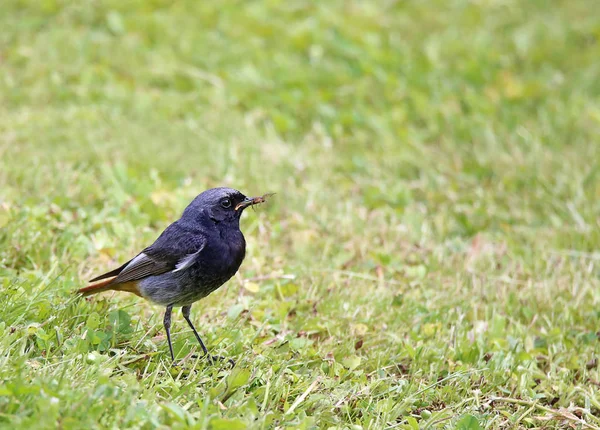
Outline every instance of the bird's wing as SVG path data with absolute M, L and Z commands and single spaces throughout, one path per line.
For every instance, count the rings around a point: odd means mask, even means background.
M 158 275 L 172 270 L 174 267 L 170 261 L 156 259 L 143 252 L 142 252 L 131 261 L 117 276 L 112 283 L 123 283 L 131 281 L 138 280 L 154 275 Z
M 117 276 L 117 275 L 123 271 L 123 269 L 133 260 L 130 260 L 121 266 L 115 269 L 105 273 L 90 280 L 89 282 L 94 282 L 102 280 L 108 278 Z
M 114 276 L 116 276 L 109 284 L 118 284 L 142 279 L 147 277 L 161 274 L 169 271 L 180 270 L 190 266 L 201 251 L 205 243 L 204 237 L 196 234 L 190 234 L 174 223 L 164 231 L 154 244 L 145 249 L 133 259 L 119 268 L 95 278 L 91 282 Z

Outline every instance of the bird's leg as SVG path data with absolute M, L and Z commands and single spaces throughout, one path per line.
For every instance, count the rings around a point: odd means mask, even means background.
M 191 305 L 187 305 L 182 307 L 182 313 L 184 318 L 187 322 L 192 330 L 202 349 L 204 353 L 203 357 L 206 357 L 212 362 L 218 359 L 223 360 L 223 357 L 215 356 L 210 356 L 206 347 L 196 330 L 190 318 Z M 231 359 L 227 360 L 232 366 L 235 366 L 235 362 Z
M 172 346 L 170 333 L 171 319 L 173 305 L 168 305 L 166 309 L 163 322 L 166 333 L 171 357 L 173 362 L 175 362 L 175 359 Z
M 208 355 L 208 351 L 205 345 L 196 330 L 190 318 L 191 305 L 187 305 L 182 307 L 182 313 L 185 320 L 186 320 L 193 332 L 203 351 L 205 357 Z

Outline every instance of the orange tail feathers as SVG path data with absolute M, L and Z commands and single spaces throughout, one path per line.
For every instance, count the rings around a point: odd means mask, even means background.
M 141 297 L 141 294 L 135 281 L 131 282 L 112 284 L 112 282 L 117 277 L 113 277 L 108 279 L 86 287 L 79 289 L 78 292 L 84 297 L 95 294 L 111 290 L 119 291 L 123 291 L 130 292 L 137 295 Z
M 118 288 L 118 284 L 116 285 L 110 285 L 115 278 L 114 277 L 108 279 L 86 287 L 79 289 L 78 292 L 82 294 L 84 297 L 113 289 Z

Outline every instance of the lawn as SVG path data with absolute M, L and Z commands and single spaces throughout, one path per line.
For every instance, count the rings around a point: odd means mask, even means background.
M 113 0 L 3 0 L 0 5 L 0 402 L 1 429 L 166 428 L 223 429 L 266 428 L 413 429 L 600 428 L 600 14 L 592 0 L 277 1 Z M 162 323 L 162 309 L 125 293 L 107 293 L 85 300 L 74 294 L 87 280 L 126 261 L 154 240 L 198 193 L 213 186 L 230 186 L 250 195 L 277 192 L 267 204 L 245 212 L 241 223 L 248 245 L 246 260 L 233 280 L 192 308 L 192 318 L 212 353 L 236 359 L 233 369 L 194 358 L 199 348 L 180 312 L 174 313 L 173 339 L 180 366 L 172 367 Z

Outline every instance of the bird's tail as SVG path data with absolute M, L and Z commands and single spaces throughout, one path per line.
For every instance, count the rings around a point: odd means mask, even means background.
M 138 296 L 142 297 L 141 291 L 138 286 L 138 282 L 135 281 L 123 283 L 113 283 L 116 277 L 111 278 L 98 283 L 79 289 L 78 291 L 83 297 L 111 290 L 120 291 L 124 291 L 132 293 Z
M 95 294 L 114 289 L 118 289 L 118 283 L 116 286 L 115 284 L 111 285 L 112 281 L 116 278 L 111 278 L 86 287 L 79 289 L 78 293 L 82 294 L 85 297 Z

